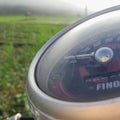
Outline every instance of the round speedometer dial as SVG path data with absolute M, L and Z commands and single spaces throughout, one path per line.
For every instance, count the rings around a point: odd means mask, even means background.
M 36 80 L 37 84 L 43 92 L 50 96 L 55 97 L 53 98 L 69 101 L 94 101 L 112 98 L 120 96 L 120 38 L 120 27 L 117 25 L 120 24 L 120 17 L 117 10 L 115 12 L 104 14 L 104 18 L 102 15 L 91 19 L 77 26 L 65 33 L 52 44 L 44 53 L 38 62 L 36 69 Z M 110 21 L 107 20 L 110 19 Z

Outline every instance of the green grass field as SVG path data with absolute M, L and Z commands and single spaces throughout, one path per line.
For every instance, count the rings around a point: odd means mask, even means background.
M 0 118 L 1 120 L 7 117 L 15 114 L 19 112 L 23 114 L 24 115 L 28 115 L 29 113 L 26 95 L 26 84 L 27 74 L 29 67 L 30 64 L 33 58 L 37 52 L 46 42 L 47 41 L 54 35 L 70 23 L 76 20 L 77 20 L 77 18 L 73 18 L 71 19 L 67 17 L 68 18 L 60 17 L 54 17 L 38 16 L 40 17 L 34 16 L 27 16 L 29 17 L 21 16 L 0 16 L 0 92 Z
M 77 16 L 76 17 L 66 16 L 0 16 L 0 23 L 6 23 L 4 22 L 9 23 L 32 23 L 30 24 L 34 23 L 38 23 L 41 24 L 39 23 L 44 24 L 69 24 L 79 19 L 81 17 Z

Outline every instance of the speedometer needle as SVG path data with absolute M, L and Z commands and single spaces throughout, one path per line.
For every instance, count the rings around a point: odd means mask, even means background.
M 93 57 L 95 53 L 96 52 L 93 52 L 89 54 L 76 55 L 74 56 L 68 56 L 64 58 L 66 59 L 80 59 L 84 58 Z

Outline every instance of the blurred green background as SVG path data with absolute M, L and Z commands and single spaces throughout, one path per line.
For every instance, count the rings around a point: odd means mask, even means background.
M 33 58 L 39 49 L 54 35 L 59 31 L 78 19 L 80 18 L 76 17 L 70 17 L 50 16 L 0 16 L 0 120 L 2 120 L 7 117 L 15 114 L 19 112 L 24 115 L 26 116 L 31 114 L 29 108 L 27 101 L 26 92 L 26 83 L 29 66 Z

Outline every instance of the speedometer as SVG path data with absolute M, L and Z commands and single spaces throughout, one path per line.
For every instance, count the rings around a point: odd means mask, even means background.
M 114 97 L 118 97 L 120 93 L 120 36 L 120 28 L 118 24 L 120 23 L 118 11 L 114 11 L 114 12 L 101 15 L 84 22 L 65 33 L 61 37 L 48 47 L 40 59 L 37 64 L 35 76 L 36 82 L 40 89 L 48 95 L 54 98 L 67 101 L 75 101 L 79 102 L 86 101 L 84 102 L 91 101 L 96 101 L 113 98 Z M 114 18 L 113 16 L 114 13 Z

